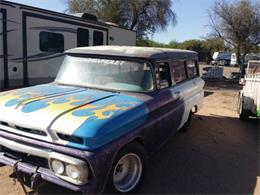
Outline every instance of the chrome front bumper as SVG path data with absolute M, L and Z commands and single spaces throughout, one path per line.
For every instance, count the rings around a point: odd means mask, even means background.
M 23 162 L 18 159 L 14 159 L 10 157 L 5 153 L 4 152 L 0 152 L 0 164 L 10 166 L 12 167 L 16 166 L 16 170 L 29 175 L 33 177 L 36 174 L 40 174 L 42 180 L 47 181 L 66 188 L 75 191 L 87 191 L 88 187 L 87 185 L 81 186 L 75 185 L 67 182 L 61 179 L 54 174 L 48 169 L 40 167 L 34 166 L 30 164 Z
M 40 157 L 45 159 L 48 160 L 49 164 L 49 167 L 51 167 L 50 164 L 51 159 L 55 159 L 60 160 L 69 164 L 72 165 L 79 167 L 88 167 L 85 161 L 65 155 L 59 153 L 53 152 L 50 150 L 34 146 L 33 147 L 10 140 L 6 139 L 7 138 L 0 137 L 0 147 L 2 146 L 11 150 L 14 151 L 26 154 L 33 156 Z M 67 182 L 73 183 L 78 185 L 82 185 L 86 183 L 86 181 L 75 181 L 69 177 L 68 176 L 60 175 L 56 175 L 59 177 L 64 180 L 69 181 Z M 1 152 L 1 147 L 0 150 Z

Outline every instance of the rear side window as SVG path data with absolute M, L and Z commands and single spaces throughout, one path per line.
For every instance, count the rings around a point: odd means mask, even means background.
M 159 88 L 162 89 L 167 88 L 173 85 L 172 84 L 172 83 L 170 70 L 169 65 L 168 63 L 161 62 L 157 65 L 159 65 Z
M 172 75 L 174 83 L 176 83 L 176 84 L 181 82 L 187 79 L 187 76 L 185 68 L 185 62 L 183 61 L 174 61 L 172 62 L 171 63 L 172 71 Z
M 104 37 L 103 32 L 98 31 L 94 31 L 93 36 L 93 44 L 94 46 L 103 45 L 104 43 L 103 44 L 104 40 Z
M 78 28 L 77 33 L 77 46 L 80 47 L 89 46 L 89 31 L 86 29 Z
M 63 52 L 64 50 L 64 37 L 63 35 L 58 33 L 54 33 L 42 31 L 41 33 L 40 31 L 40 50 L 44 52 Z
M 186 62 L 187 71 L 188 75 L 188 78 L 192 78 L 198 76 L 198 73 L 197 64 L 195 60 L 190 60 Z

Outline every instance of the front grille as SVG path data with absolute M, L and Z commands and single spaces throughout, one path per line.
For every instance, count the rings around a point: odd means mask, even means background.
M 48 160 L 43 158 L 30 155 L 25 153 L 19 152 L 14 151 L 5 147 L 1 147 L 1 152 L 3 152 L 9 157 L 18 160 L 22 160 L 22 162 L 25 162 L 31 164 L 35 166 L 43 167 L 44 168 L 48 168 Z
M 0 124 L 5 126 L 9 126 L 8 123 L 0 121 Z
M 25 133 L 29 133 L 31 134 L 43 136 L 47 136 L 46 132 L 39 130 L 32 129 L 26 128 L 20 126 L 14 125 L 15 128 L 14 129 Z M 13 128 L 10 124 L 6 123 L 7 122 L 0 121 L 0 124 L 4 126 Z
M 21 127 L 19 126 L 15 126 L 17 130 L 18 130 L 28 133 L 35 134 L 36 135 L 47 136 L 47 134 L 45 132 L 37 130 L 26 128 Z

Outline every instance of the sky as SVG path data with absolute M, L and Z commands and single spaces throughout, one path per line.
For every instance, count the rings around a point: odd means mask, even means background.
M 191 39 L 203 39 L 208 34 L 210 30 L 207 26 L 209 21 L 208 18 L 208 11 L 213 4 L 215 0 L 173 0 L 172 8 L 177 16 L 177 23 L 174 27 L 171 23 L 165 31 L 155 33 L 151 38 L 156 41 L 164 43 L 168 43 L 173 40 L 180 42 Z M 23 4 L 46 9 L 59 12 L 64 12 L 65 8 L 65 0 L 8 0 L 10 1 Z

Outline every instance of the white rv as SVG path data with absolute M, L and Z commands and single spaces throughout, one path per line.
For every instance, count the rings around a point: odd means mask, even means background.
M 95 17 L 88 14 L 84 14 L 73 16 L 37 8 L 10 2 L 0 0 L 0 91 L 7 88 L 14 88 L 33 85 L 51 81 L 55 76 L 62 62 L 65 50 L 76 47 L 102 45 L 123 45 L 134 46 L 136 43 L 136 32 L 121 28 L 113 24 L 96 21 Z

